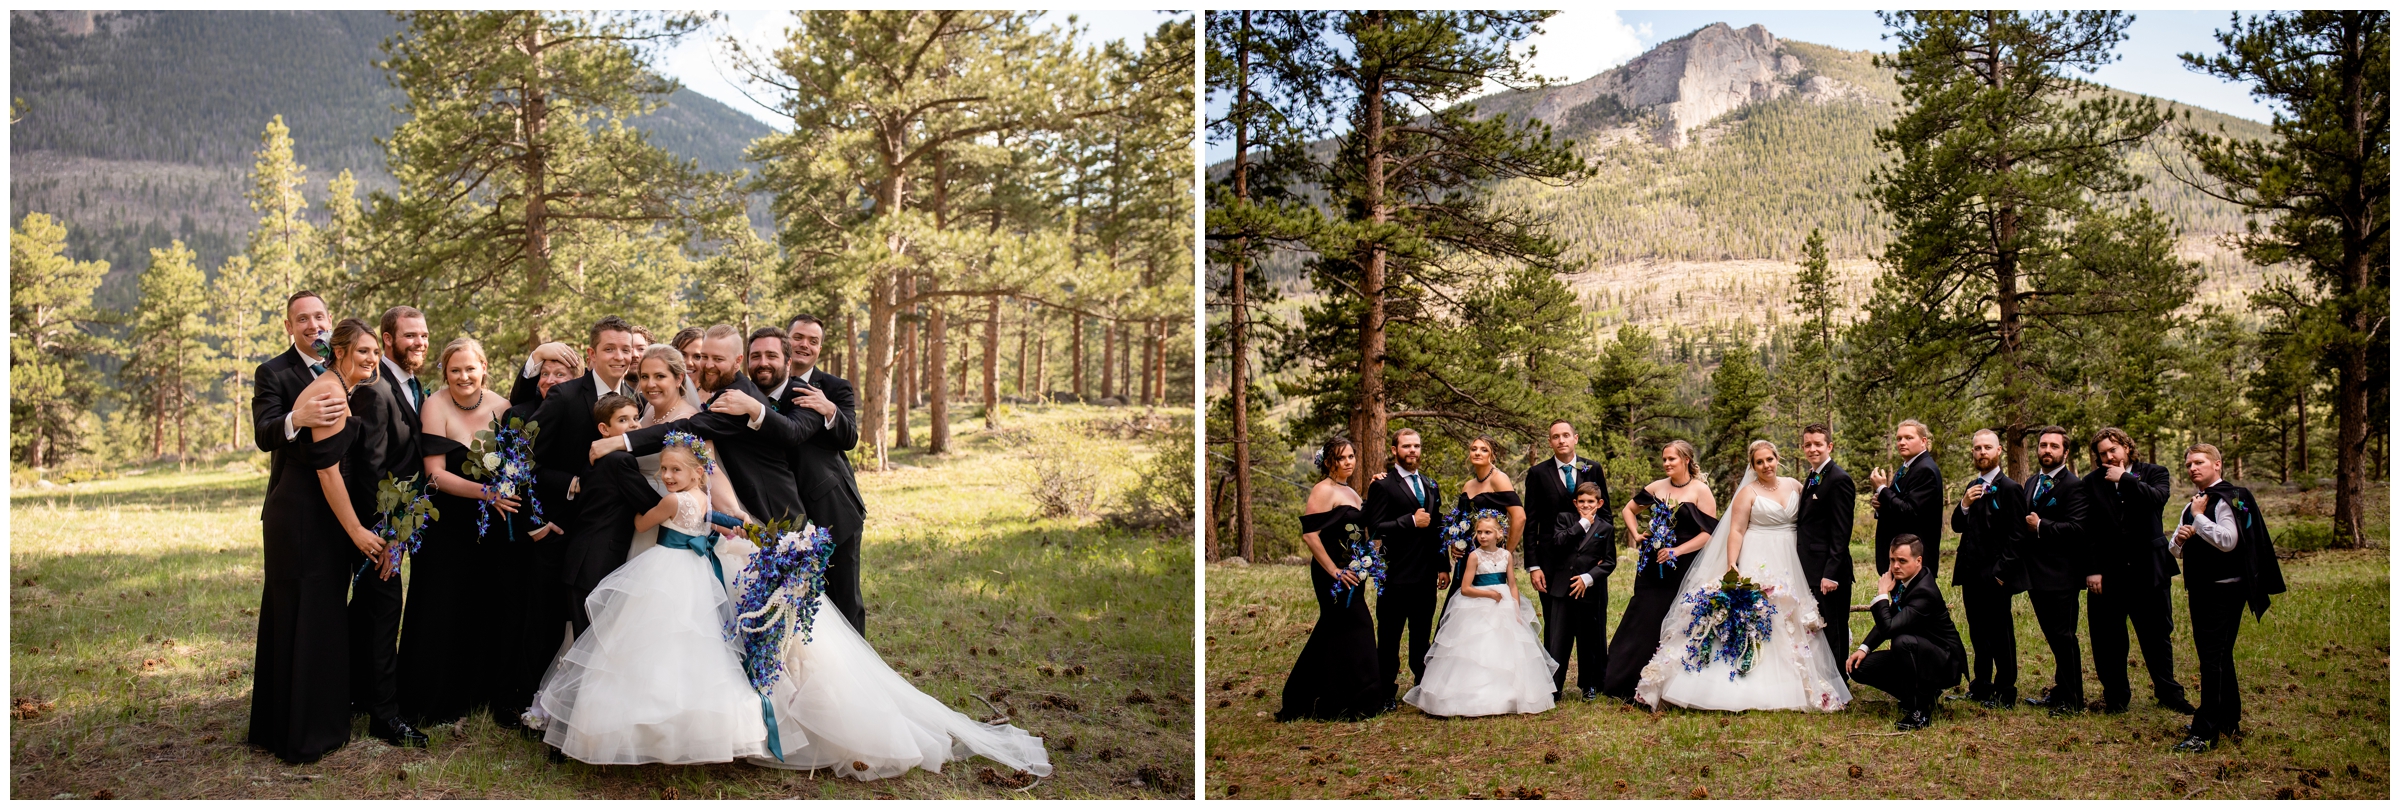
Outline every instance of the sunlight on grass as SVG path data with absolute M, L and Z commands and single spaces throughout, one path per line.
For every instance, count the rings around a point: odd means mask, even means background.
M 870 784 L 740 765 L 605 767 L 548 764 L 542 747 L 477 718 L 427 730 L 432 748 L 400 751 L 363 735 L 317 765 L 290 766 L 244 746 L 259 595 L 259 510 L 266 478 L 258 473 L 163 472 L 11 493 L 12 797 L 291 798 L 1163 798 L 1192 796 L 1192 588 L 1189 536 L 1111 528 L 1094 518 L 1037 518 L 1024 488 L 1025 466 L 971 420 L 961 420 L 954 452 L 943 458 L 903 451 L 900 470 L 859 475 L 871 511 L 861 551 L 869 639 L 892 666 L 929 694 L 979 719 L 998 712 L 1047 741 L 1056 775 L 1025 791 L 985 782 L 981 758 Z M 1129 486 L 1142 460 L 1177 443 L 1094 439 L 1092 463 L 1108 466 L 1104 492 Z M 1018 408 L 1009 427 L 1124 420 L 1130 409 Z M 1169 419 L 1166 435 L 1189 436 L 1189 422 Z

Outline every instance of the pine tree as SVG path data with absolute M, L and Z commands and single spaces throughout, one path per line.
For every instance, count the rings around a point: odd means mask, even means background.
M 150 422 L 150 456 L 162 456 L 171 438 L 178 456 L 189 460 L 188 429 L 200 391 L 214 374 L 217 354 L 207 341 L 210 330 L 204 318 L 208 306 L 206 281 L 191 252 L 178 239 L 165 249 L 152 249 L 150 266 L 139 277 L 141 300 L 129 319 L 132 329 L 120 375 L 131 408 Z
M 249 235 L 247 257 L 258 270 L 259 280 L 273 282 L 287 295 L 306 279 L 310 269 L 317 266 L 317 238 L 307 216 L 309 205 L 305 198 L 306 167 L 296 162 L 292 140 L 280 114 L 266 125 L 250 177 L 250 187 L 246 195 L 251 208 L 262 216 Z
M 250 444 L 241 433 L 248 421 L 250 376 L 258 366 L 279 351 L 283 340 L 281 321 L 283 295 L 278 295 L 248 256 L 228 256 L 208 288 L 207 303 L 210 335 L 217 343 L 219 363 L 215 373 L 226 381 L 224 389 L 230 428 L 228 440 L 235 448 Z
M 1819 421 L 1840 432 L 1835 416 L 1836 330 L 1837 293 L 1821 229 L 1812 229 L 1802 247 L 1801 269 L 1793 280 L 1793 293 L 1787 302 L 1800 318 L 1789 327 L 1792 351 L 1774 368 L 1776 413 L 1795 424 L 1782 426 L 1796 431 L 1798 426 Z
M 67 228 L 46 214 L 30 213 L 11 231 L 10 286 L 10 437 L 16 460 L 35 468 L 54 467 L 82 452 L 82 417 L 105 393 L 100 374 L 89 361 L 109 351 L 109 342 L 95 330 L 107 322 L 91 305 L 92 294 L 108 271 L 106 262 L 72 260 L 67 255 Z
M 2369 433 L 2384 424 L 2382 401 L 2389 398 L 2390 232 L 2389 10 L 2326 10 L 2233 17 L 2230 29 L 2216 32 L 2225 53 L 2209 58 L 2184 54 L 2185 64 L 2223 80 L 2251 82 L 2253 96 L 2277 105 L 2271 140 L 2238 140 L 2197 130 L 2185 130 L 2181 141 L 2217 186 L 2203 191 L 2242 206 L 2245 215 L 2270 219 L 2263 228 L 2255 218 L 2239 242 L 2245 256 L 2261 266 L 2293 261 L 2306 270 L 2314 289 L 2298 327 L 2302 337 L 2335 372 L 2335 527 L 2339 542 L 2349 548 L 2364 545 L 2363 489 Z
M 1633 488 L 1658 477 L 1657 453 L 1671 440 L 1684 437 L 1677 424 L 1700 415 L 1675 394 L 1680 370 L 1661 361 L 1661 340 L 1639 326 L 1626 325 L 1618 327 L 1614 340 L 1602 348 L 1589 384 L 1596 411 L 1596 429 L 1584 433 L 1590 445 L 1604 460 L 1611 480 Z
M 1736 343 L 1726 349 L 1718 366 L 1710 377 L 1710 397 L 1705 410 L 1706 432 L 1701 443 L 1702 465 L 1721 481 L 1739 481 L 1748 462 L 1746 447 L 1750 441 L 1766 438 L 1763 408 L 1768 396 L 1766 377 L 1758 364 L 1756 349 L 1745 343 Z

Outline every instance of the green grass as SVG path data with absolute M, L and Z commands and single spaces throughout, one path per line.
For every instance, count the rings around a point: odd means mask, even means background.
M 477 718 L 430 730 L 430 749 L 394 749 L 363 735 L 317 764 L 293 767 L 241 744 L 246 728 L 260 584 L 259 509 L 265 476 L 253 473 L 150 473 L 65 487 L 19 490 L 11 496 L 11 593 L 12 798 L 112 796 L 118 798 L 1100 798 L 1192 796 L 1192 572 L 1188 535 L 1111 529 L 1095 518 L 1038 518 L 1023 488 L 1034 477 L 1007 434 L 984 432 L 979 420 L 961 419 L 954 452 L 939 458 L 903 449 L 894 471 L 859 475 L 871 511 L 862 550 L 871 643 L 914 684 L 956 709 L 988 719 L 984 699 L 1047 743 L 1056 774 L 1023 791 L 978 778 L 993 763 L 978 758 L 871 783 L 746 766 L 596 766 L 547 763 L 544 747 Z M 1165 443 L 1087 439 L 1107 493 L 1130 484 L 1138 465 L 1163 446 L 1188 446 L 1189 422 L 1167 421 Z M 1008 428 L 1124 423 L 1131 409 L 1019 408 Z
M 2028 708 L 1999 711 L 1947 700 L 1930 730 L 1897 735 L 1893 700 L 1881 691 L 1860 686 L 1849 710 L 1830 716 L 1775 712 L 1733 714 L 1671 710 L 1656 716 L 1611 702 L 1570 699 L 1544 714 L 1444 720 L 1408 708 L 1363 723 L 1273 722 L 1284 678 L 1316 619 L 1305 568 L 1296 565 L 1212 566 L 1207 573 L 1207 785 L 1209 798 L 1499 798 L 1539 790 L 1550 799 L 1684 798 L 1704 789 L 1710 798 L 1871 798 L 2238 799 L 2294 796 L 2360 799 L 2389 797 L 2389 562 L 2387 549 L 2306 553 L 2283 563 L 2290 588 L 2259 623 L 2246 618 L 2236 653 L 2244 700 L 2246 738 L 2199 757 L 2169 753 L 2185 717 L 2154 706 L 2139 665 L 2128 671 L 2136 692 L 2130 713 L 2054 720 Z M 2026 602 L 2018 598 L 2019 690 L 2029 697 L 2048 684 L 2055 669 Z M 2174 587 L 2176 672 L 2197 701 L 2197 677 L 2181 585 Z M 1610 589 L 1609 628 L 1613 632 L 1630 590 L 1620 575 Z M 2385 487 L 2370 490 L 2370 525 L 2386 526 Z M 1852 614 L 1854 639 L 1872 625 L 1865 614 Z M 2085 693 L 2096 700 L 2100 693 L 2087 661 Z M 1862 565 L 1862 587 L 1871 590 L 1872 569 Z

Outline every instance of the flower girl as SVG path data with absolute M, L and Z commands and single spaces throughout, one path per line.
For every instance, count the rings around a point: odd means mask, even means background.
M 750 687 L 737 650 L 724 637 L 732 611 L 711 525 L 739 525 L 739 521 L 713 510 L 701 484 L 712 472 L 704 442 L 691 434 L 672 433 L 660 455 L 660 478 L 670 493 L 658 506 L 636 517 L 637 530 L 660 526 L 659 541 L 603 579 L 585 603 L 593 624 L 551 670 L 528 718 L 545 727 L 544 741 L 574 759 L 590 764 L 717 763 L 770 753 L 761 697 Z M 723 542 L 747 546 L 748 540 L 729 538 Z
M 1432 716 L 1471 716 L 1543 712 L 1554 706 L 1552 674 L 1558 665 L 1545 652 L 1533 627 L 1533 610 L 1516 593 L 1511 577 L 1511 554 L 1500 545 L 1505 535 L 1504 519 L 1490 509 L 1471 517 L 1477 549 L 1469 554 L 1472 579 L 1449 598 L 1427 660 L 1424 678 L 1402 698 Z

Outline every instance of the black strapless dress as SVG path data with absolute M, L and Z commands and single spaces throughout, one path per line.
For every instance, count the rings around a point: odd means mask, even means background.
M 431 503 L 442 517 L 426 526 L 419 551 L 413 555 L 399 656 L 399 700 L 403 716 L 419 726 L 444 724 L 457 720 L 488 699 L 488 685 L 502 669 L 488 658 L 484 638 L 498 617 L 494 605 L 497 595 L 486 580 L 486 544 L 507 544 L 515 528 L 503 514 L 493 514 L 488 535 L 477 535 L 478 501 L 435 491 Z M 421 434 L 421 453 L 445 457 L 445 470 L 459 475 L 467 458 L 467 447 L 443 435 Z
M 1311 559 L 1307 564 L 1319 610 L 1317 622 L 1285 683 L 1282 708 L 1275 717 L 1281 722 L 1299 719 L 1352 720 L 1375 716 L 1383 711 L 1380 669 L 1369 600 L 1363 592 L 1371 584 L 1362 582 L 1359 588 L 1338 599 L 1330 591 L 1336 581 Z M 1339 568 L 1351 561 L 1348 534 L 1353 528 L 1364 531 L 1366 523 L 1358 507 L 1344 505 L 1301 517 L 1302 532 L 1317 532 L 1331 560 Z
M 1673 606 L 1683 585 L 1685 566 L 1691 558 L 1687 556 L 1655 570 L 1645 563 L 1635 565 L 1630 599 L 1608 648 L 1608 663 L 1601 692 L 1613 697 L 1632 699 L 1643 667 L 1652 659 L 1659 645 L 1663 622 Z M 1674 528 L 1678 544 L 1704 533 L 1713 533 L 1718 520 L 1687 502 L 1677 506 Z M 1660 501 L 1646 489 L 1635 494 L 1638 517 Z
M 262 511 L 264 588 L 260 607 L 248 741 L 291 763 L 310 763 L 345 745 L 351 735 L 349 637 L 346 605 L 351 573 L 361 556 L 343 530 L 322 491 L 315 471 L 342 464 L 360 433 L 360 422 L 348 419 L 342 431 L 318 442 L 306 428 L 276 459 L 280 469 Z

